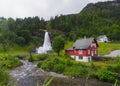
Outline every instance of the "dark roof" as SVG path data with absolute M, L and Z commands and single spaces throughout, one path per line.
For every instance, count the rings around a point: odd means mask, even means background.
M 78 49 L 87 49 L 90 45 L 94 39 L 95 38 L 90 38 L 86 39 L 78 40 L 72 45 L 74 46 L 65 50 L 73 50 L 73 48 Z

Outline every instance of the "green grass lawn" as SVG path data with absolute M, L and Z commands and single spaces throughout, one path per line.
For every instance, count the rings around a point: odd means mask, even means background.
M 118 50 L 120 49 L 120 42 L 113 42 L 109 43 L 97 43 L 99 44 L 99 48 L 98 49 L 99 55 L 105 55 L 110 53 L 111 51 Z
M 15 44 L 13 45 L 9 47 L 7 47 L 9 48 L 5 51 L 4 52 L 2 48 L 0 48 L 0 57 L 4 57 L 9 55 L 14 56 L 24 54 L 28 54 L 28 47 L 30 46 L 19 46 Z M 1 46 L 0 45 L 0 47 L 1 47 Z

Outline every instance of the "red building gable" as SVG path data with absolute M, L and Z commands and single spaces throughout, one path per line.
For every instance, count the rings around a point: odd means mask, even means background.
M 68 54 L 74 59 L 78 61 L 82 61 L 87 62 L 91 61 L 92 57 L 97 57 L 98 55 L 98 45 L 97 41 L 93 38 L 88 38 L 90 39 L 77 40 L 72 47 L 65 50 L 65 53 Z

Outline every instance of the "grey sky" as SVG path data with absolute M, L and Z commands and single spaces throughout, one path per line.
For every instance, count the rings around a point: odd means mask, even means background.
M 18 17 L 16 18 L 22 18 L 30 16 L 30 17 L 37 16 L 45 18 L 43 19 L 48 19 L 52 16 L 54 17 L 55 15 L 66 14 L 71 14 L 80 12 L 83 8 L 84 7 L 89 3 L 94 3 L 100 1 L 109 1 L 107 0 L 0 0 L 0 17 L 4 17 L 6 18 L 10 17 L 14 18 Z

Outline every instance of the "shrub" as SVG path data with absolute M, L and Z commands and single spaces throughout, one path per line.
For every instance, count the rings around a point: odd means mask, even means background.
M 41 68 L 47 71 L 52 71 L 54 67 L 54 62 L 52 61 L 46 61 L 48 62 L 44 62 L 42 65 L 41 63 Z
M 71 58 L 71 56 L 67 54 L 66 55 L 65 53 L 64 58 L 71 60 L 73 60 L 73 58 Z
M 48 58 L 49 55 L 45 54 L 36 54 L 31 56 L 33 57 L 31 58 L 32 57 L 28 57 L 28 60 L 31 60 L 32 59 L 32 61 L 43 61 L 47 58 Z
M 54 67 L 53 71 L 57 73 L 62 73 L 64 71 L 65 67 L 65 65 L 63 64 L 59 64 L 61 63 L 54 65 Z
M 70 60 L 67 60 L 66 63 L 67 66 L 72 66 L 73 64 L 74 63 Z
M 4 70 L 5 69 L 0 68 L 0 86 L 8 86 L 8 85 L 10 78 L 8 71 Z
M 120 65 L 118 64 L 116 64 L 112 66 L 115 71 L 115 72 L 120 73 Z
M 59 58 L 55 57 L 53 58 L 49 58 L 47 59 L 43 62 L 39 62 L 37 66 L 42 68 L 43 69 L 47 71 L 53 71 L 58 73 L 62 73 L 64 71 L 65 65 Z
M 118 56 L 114 59 L 116 60 L 116 64 L 120 65 L 120 56 Z
M 76 77 L 85 76 L 86 76 L 88 72 L 87 73 L 87 68 L 79 65 L 74 65 L 70 67 L 67 67 L 64 72 L 65 75 L 68 75 Z
M 0 64 L 2 68 L 14 68 L 21 65 L 23 63 L 21 62 L 20 62 L 18 58 L 12 56 L 9 56 L 1 58 L 1 63 Z
M 34 61 L 32 56 L 31 55 L 28 59 L 29 62 L 33 62 Z
M 109 70 L 105 67 L 105 68 L 100 69 L 96 74 L 99 79 L 104 81 L 115 82 L 115 81 L 117 77 L 117 73 Z
M 37 66 L 40 68 L 43 63 L 44 62 L 38 62 Z

